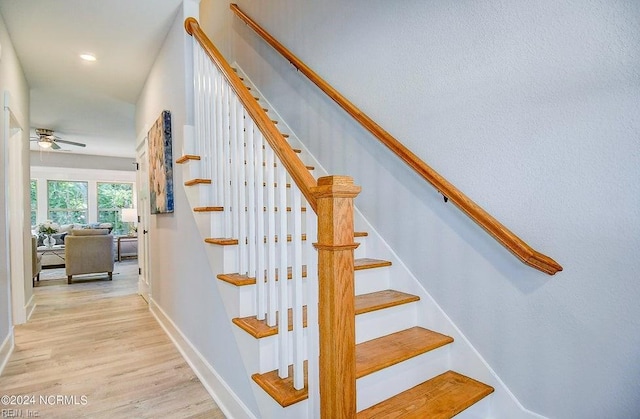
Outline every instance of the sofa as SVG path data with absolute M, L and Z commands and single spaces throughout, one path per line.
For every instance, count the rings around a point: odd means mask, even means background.
M 112 223 L 102 223 L 84 224 L 76 223 L 57 226 L 59 231 L 51 236 L 55 239 L 55 251 L 51 252 L 47 252 L 44 254 L 40 254 L 41 258 L 41 265 L 43 269 L 52 268 L 59 268 L 65 266 L 64 251 L 65 238 L 73 229 L 105 229 L 111 232 L 112 228 Z M 44 236 L 37 233 L 37 226 L 32 228 L 33 233 L 37 238 L 37 247 L 42 250 L 44 245 L 43 241 Z
M 114 268 L 114 239 L 107 229 L 73 229 L 65 238 L 65 268 L 68 284 L 71 284 L 73 275 L 107 272 L 109 280 L 112 280 L 112 275 Z

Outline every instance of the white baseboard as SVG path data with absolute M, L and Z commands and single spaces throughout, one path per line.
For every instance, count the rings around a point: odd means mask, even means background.
M 150 310 L 160 325 L 167 334 L 183 357 L 198 377 L 207 391 L 211 396 L 227 418 L 238 419 L 257 419 L 242 401 L 237 396 L 215 370 L 200 353 L 182 333 L 162 309 L 155 302 L 152 297 L 149 302 Z
M 14 349 L 14 339 L 13 328 L 12 326 L 10 332 L 0 346 L 0 375 L 1 375 L 6 365 L 7 364 Z
M 25 306 L 26 320 L 26 322 L 28 322 L 34 311 L 36 307 L 35 299 L 35 295 L 33 293 L 31 297 Z

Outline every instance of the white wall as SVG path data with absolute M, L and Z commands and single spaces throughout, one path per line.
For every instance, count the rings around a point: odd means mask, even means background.
M 15 111 L 17 116 L 22 119 L 17 122 L 24 128 L 29 128 L 29 88 L 5 25 L 4 19 L 0 15 L 0 95 L 4 95 L 5 90 L 10 93 L 12 102 L 11 106 Z M 0 207 L 4 214 L 0 218 L 0 269 L 0 355 L 2 355 L 2 345 L 12 332 L 12 328 L 10 316 L 11 308 L 11 300 L 9 284 L 9 274 L 7 270 L 7 263 L 8 251 L 6 238 L 8 234 L 8 227 L 5 222 L 5 214 L 8 208 L 6 183 L 7 179 L 4 176 L 6 153 L 8 149 L 8 144 L 4 144 L 4 109 L 3 116 L 0 120 L 0 159 L 3 165 L 0 175 Z M 23 145 L 21 155 L 24 180 L 28 183 L 28 130 L 24 129 L 22 136 Z M 25 270 L 28 265 L 28 274 L 30 277 L 31 261 L 24 258 Z M 30 251 L 30 241 L 23 246 L 23 251 Z M 31 296 L 29 289 L 24 297 L 28 300 Z M 28 236 L 26 228 L 24 234 L 25 240 Z M 0 356 L 0 367 L 3 361 Z
M 640 3 L 632 0 L 571 0 L 442 2 L 406 1 L 402 3 L 366 0 L 309 2 L 278 0 L 266 2 L 238 0 L 238 5 L 365 112 L 529 244 L 556 259 L 565 269 L 552 278 L 522 264 L 399 162 L 229 12 L 227 2 L 208 0 L 207 29 L 216 44 L 232 44 L 226 58 L 236 60 L 330 173 L 352 175 L 363 190 L 356 203 L 527 409 L 553 418 L 635 418 L 640 410 L 640 297 L 640 175 Z M 231 22 L 231 31 L 225 31 L 219 15 Z
M 258 411 L 246 372 L 232 333 L 232 324 L 228 321 L 214 277 L 208 265 L 206 254 L 182 185 L 184 181 L 180 167 L 174 167 L 174 213 L 150 216 L 150 265 L 151 293 L 153 302 L 162 309 L 183 335 L 190 341 L 216 372 L 253 412 Z M 183 25 L 184 17 L 179 13 L 153 66 L 136 106 L 136 124 L 137 138 L 143 138 L 163 110 L 171 111 L 172 118 L 173 160 L 181 155 L 184 140 L 183 127 L 193 121 L 192 104 L 186 105 L 192 81 L 185 79 L 184 61 L 187 36 Z
M 30 160 L 31 166 L 85 169 L 91 169 L 123 171 L 135 171 L 135 158 L 125 158 L 106 156 L 101 156 L 78 154 L 55 152 L 57 151 L 30 151 Z

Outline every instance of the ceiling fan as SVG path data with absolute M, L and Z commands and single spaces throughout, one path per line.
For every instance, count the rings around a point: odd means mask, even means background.
M 37 142 L 41 148 L 46 149 L 60 150 L 62 148 L 57 144 L 60 143 L 82 147 L 86 147 L 86 144 L 64 140 L 59 137 L 55 135 L 53 130 L 41 128 L 36 128 L 35 130 L 37 137 L 31 137 L 31 141 Z

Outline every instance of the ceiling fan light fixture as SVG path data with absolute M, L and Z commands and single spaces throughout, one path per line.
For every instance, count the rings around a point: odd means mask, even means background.
M 53 144 L 54 143 L 50 140 L 41 138 L 38 142 L 38 145 L 43 148 L 51 148 Z
M 82 53 L 84 54 L 80 54 L 80 58 L 86 61 L 88 61 L 93 62 L 97 60 L 95 55 L 90 53 Z

